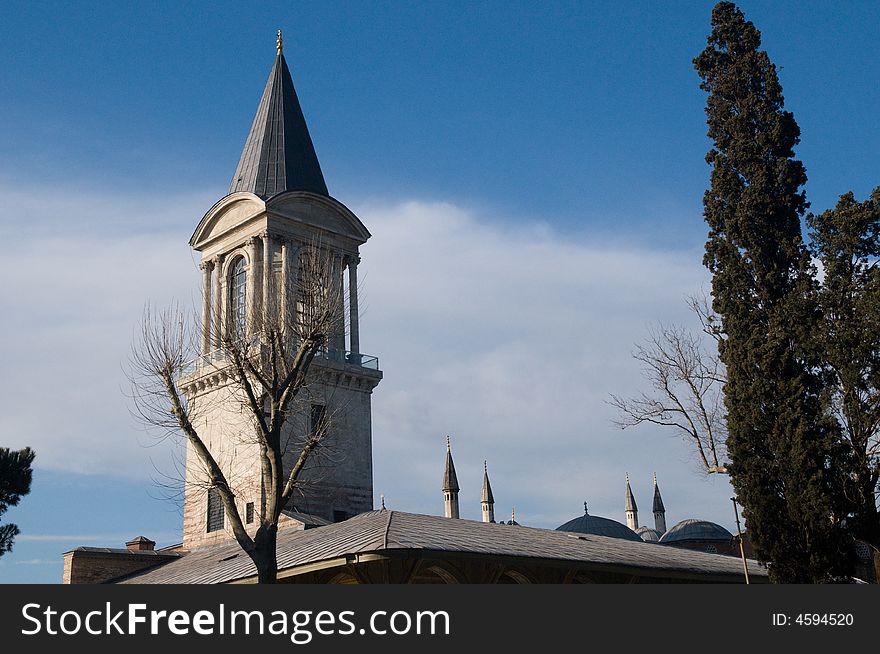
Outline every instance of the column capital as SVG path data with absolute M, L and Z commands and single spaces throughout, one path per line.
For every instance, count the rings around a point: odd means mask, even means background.
M 213 259 L 203 259 L 199 264 L 199 269 L 206 272 L 210 272 L 214 269 L 215 264 Z

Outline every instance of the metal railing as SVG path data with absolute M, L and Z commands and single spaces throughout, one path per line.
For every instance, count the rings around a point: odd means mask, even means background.
M 316 353 L 315 358 L 344 364 L 353 365 L 372 370 L 379 370 L 379 364 L 378 357 L 365 354 L 331 348 L 322 348 Z M 206 367 L 221 365 L 228 360 L 222 349 L 216 349 L 208 353 L 201 355 L 193 360 L 184 364 L 181 368 L 180 377 L 188 376 Z

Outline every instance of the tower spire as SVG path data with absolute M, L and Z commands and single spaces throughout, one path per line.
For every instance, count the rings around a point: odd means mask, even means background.
M 276 40 L 276 57 L 229 189 L 229 193 L 245 191 L 266 199 L 285 191 L 307 191 L 328 197 L 327 188 L 283 52 L 283 37 L 279 29 Z
M 655 521 L 655 529 L 662 534 L 666 532 L 667 528 L 666 529 L 665 509 L 657 482 L 656 473 L 654 473 L 654 483 L 653 506 L 652 508 Z
M 444 509 L 444 515 L 448 518 L 459 518 L 459 500 L 458 495 L 460 489 L 458 483 L 451 451 L 450 437 L 447 435 L 447 446 L 445 467 L 443 479 Z
M 635 499 L 631 489 L 629 477 L 627 472 L 626 477 L 625 512 L 626 516 L 627 526 L 634 531 L 638 528 L 638 511 Z
M 482 521 L 488 523 L 494 523 L 494 498 L 489 480 L 486 461 L 484 461 L 484 471 L 483 484 L 481 498 Z

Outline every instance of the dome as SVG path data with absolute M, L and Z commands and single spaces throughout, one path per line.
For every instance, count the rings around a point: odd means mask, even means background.
M 731 540 L 733 536 L 727 529 L 715 523 L 707 521 L 692 519 L 687 519 L 678 523 L 668 530 L 660 539 L 660 543 L 670 543 L 691 540 L 704 540 L 727 541 Z
M 585 514 L 564 523 L 555 530 L 596 535 L 623 539 L 642 543 L 642 539 L 633 531 L 626 526 L 616 521 L 602 517 Z
M 662 536 L 661 532 L 655 529 L 645 526 L 637 528 L 635 532 L 643 541 L 655 543 L 659 541 Z

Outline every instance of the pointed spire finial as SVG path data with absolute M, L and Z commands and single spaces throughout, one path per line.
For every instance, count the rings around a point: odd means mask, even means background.
M 448 436 L 447 434 L 446 439 L 447 449 L 450 450 L 451 448 L 451 442 L 449 434 Z
M 277 50 L 277 54 L 280 55 L 283 53 L 283 43 L 282 32 L 280 28 L 277 32 L 276 46 Z
M 588 515 L 588 505 L 586 500 L 583 504 L 584 506 L 585 515 Z
M 626 481 L 628 485 L 630 482 L 629 476 L 627 471 L 626 476 Z
M 381 496 L 380 494 L 381 510 L 385 510 L 386 509 L 385 504 L 385 497 L 383 493 Z
M 655 471 L 653 474 L 653 483 L 656 487 L 657 483 L 657 476 Z
M 487 460 L 484 460 L 484 473 L 487 473 Z
M 515 523 L 515 507 L 512 507 L 511 519 L 511 523 Z

